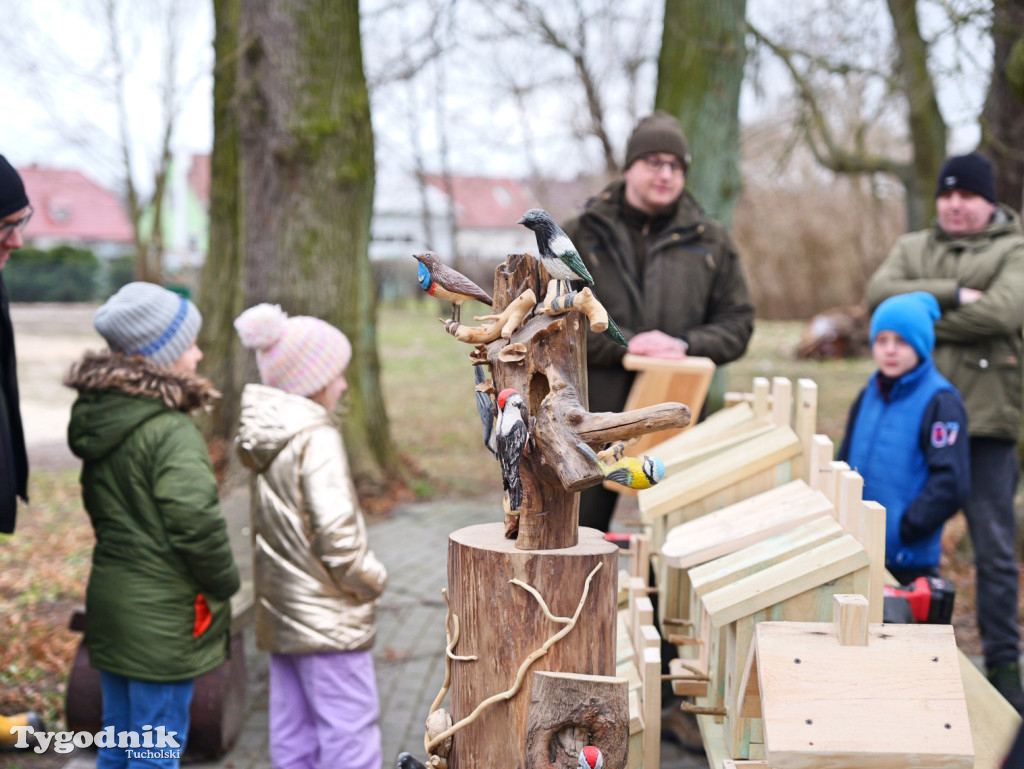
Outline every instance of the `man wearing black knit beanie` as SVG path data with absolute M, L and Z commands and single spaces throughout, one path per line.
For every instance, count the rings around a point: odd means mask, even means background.
M 27 501 L 28 464 L 20 412 L 13 330 L 10 318 L 8 296 L 2 278 L 2 271 L 12 251 L 23 245 L 22 232 L 31 217 L 32 211 L 21 177 L 4 156 L 0 155 L 0 533 L 13 533 L 17 509 L 17 496 Z
M 866 295 L 871 310 L 890 296 L 915 291 L 929 292 L 938 300 L 942 315 L 935 325 L 934 365 L 960 392 L 966 405 L 970 443 L 971 492 L 964 509 L 975 554 L 977 618 L 989 680 L 1019 711 L 1024 712 L 1024 697 L 1020 676 L 1020 635 L 1017 616 L 1019 574 L 1015 550 L 1014 497 L 1020 475 L 1017 446 L 1022 416 L 1022 357 L 1024 353 L 1024 237 L 1018 212 L 997 202 L 992 164 L 976 152 L 947 159 L 938 176 L 936 190 L 937 223 L 932 228 L 902 236 L 870 281 Z

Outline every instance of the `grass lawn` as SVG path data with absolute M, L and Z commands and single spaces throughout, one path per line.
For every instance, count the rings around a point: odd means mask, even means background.
M 34 708 L 51 723 L 60 723 L 64 682 L 79 636 L 66 629 L 71 609 L 82 604 L 94 536 L 80 504 L 76 472 L 34 468 L 30 483 L 31 510 L 22 512 L 16 537 L 0 536 L 0 641 L 0 714 Z M 421 498 L 452 499 L 488 496 L 498 508 L 501 486 L 498 465 L 482 445 L 480 421 L 476 411 L 472 370 L 468 357 L 472 347 L 447 336 L 437 318 L 448 314 L 448 305 L 431 299 L 383 309 L 378 330 L 386 401 L 395 438 L 422 476 L 414 490 Z M 802 324 L 794 322 L 759 322 L 746 358 L 729 366 L 727 389 L 749 391 L 754 376 L 815 379 L 819 388 L 818 427 L 838 444 L 850 403 L 873 367 L 867 359 L 832 362 L 795 361 L 793 354 Z M 970 615 L 973 602 L 973 573 L 955 546 L 963 534 L 962 520 L 947 527 L 948 551 L 954 556 L 947 569 L 960 587 L 957 635 L 970 652 L 976 650 L 977 642 Z M 466 319 L 486 308 L 466 306 Z

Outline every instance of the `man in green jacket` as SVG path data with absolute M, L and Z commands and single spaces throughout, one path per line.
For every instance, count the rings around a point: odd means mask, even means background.
M 720 366 L 744 354 L 753 329 L 754 314 L 738 253 L 724 227 L 706 216 L 694 197 L 684 189 L 691 158 L 686 138 L 674 116 L 660 111 L 638 122 L 627 144 L 623 179 L 610 185 L 587 204 L 582 214 L 564 226 L 595 281 L 595 292 L 628 341 L 628 349 L 614 343 L 604 334 L 589 334 L 587 347 L 590 411 L 622 411 L 635 375 L 621 366 L 624 353 L 680 358 L 688 355 L 707 356 Z M 599 485 L 583 492 L 580 503 L 580 523 L 607 532 L 617 496 Z
M 1019 668 L 1020 636 L 1017 620 L 1018 568 L 1015 553 L 1014 497 L 1019 477 L 1017 448 L 1022 412 L 1022 328 L 1024 324 L 1024 246 L 1020 218 L 1010 207 L 997 204 L 992 166 L 983 156 L 974 153 L 949 158 L 941 169 L 937 186 L 937 222 L 933 228 L 905 235 L 899 240 L 868 284 L 867 301 L 872 310 L 889 296 L 925 290 L 937 299 L 943 314 L 935 326 L 934 365 L 960 392 L 967 408 L 971 461 L 971 494 L 964 508 L 975 553 L 977 617 L 989 679 L 1018 710 L 1024 710 Z

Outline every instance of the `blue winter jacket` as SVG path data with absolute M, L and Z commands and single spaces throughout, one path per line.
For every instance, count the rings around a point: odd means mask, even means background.
M 893 383 L 889 393 L 883 391 L 878 374 L 873 375 L 852 408 L 839 456 L 864 477 L 864 498 L 877 501 L 886 507 L 886 566 L 891 569 L 907 571 L 935 567 L 940 562 L 942 526 L 962 505 L 969 493 L 969 445 L 965 410 L 959 394 L 928 359 Z

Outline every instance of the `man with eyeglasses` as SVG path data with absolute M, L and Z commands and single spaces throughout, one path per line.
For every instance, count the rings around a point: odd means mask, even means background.
M 745 351 L 753 329 L 754 312 L 736 248 L 723 227 L 706 216 L 694 197 L 683 189 L 691 159 L 687 141 L 676 118 L 661 110 L 639 121 L 627 144 L 623 177 L 588 202 L 582 214 L 564 226 L 595 281 L 595 293 L 618 324 L 629 345 L 625 349 L 602 334 L 588 334 L 589 405 L 591 411 L 622 411 L 635 375 L 621 366 L 624 352 L 661 357 L 707 356 L 720 365 L 738 359 Z M 580 524 L 607 532 L 618 495 L 598 485 L 583 492 L 580 502 Z
M 17 496 L 27 501 L 28 464 L 20 412 L 13 330 L 9 313 L 9 300 L 1 275 L 13 249 L 23 246 L 22 232 L 33 214 L 21 177 L 4 156 L 0 155 L 0 533 L 13 533 L 17 508 Z

